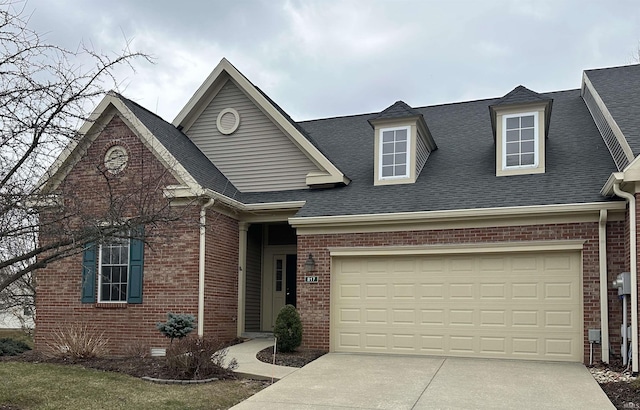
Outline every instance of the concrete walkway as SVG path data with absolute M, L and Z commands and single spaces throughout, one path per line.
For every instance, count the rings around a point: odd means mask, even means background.
M 266 348 L 274 345 L 274 339 L 272 338 L 257 338 L 229 347 L 227 354 L 227 359 L 235 358 L 238 363 L 238 368 L 234 371 L 241 376 L 262 380 L 278 380 L 298 370 L 297 368 L 268 364 L 260 361 L 256 358 L 256 354 L 260 351 Z
M 263 410 L 356 409 L 526 409 L 615 409 L 586 368 L 579 363 L 537 362 L 532 361 L 379 355 L 365 355 L 328 353 L 237 405 L 232 409 L 241 410 L 259 409 Z

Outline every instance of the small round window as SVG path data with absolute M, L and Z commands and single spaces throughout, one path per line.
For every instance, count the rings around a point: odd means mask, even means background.
M 106 168 L 110 173 L 116 174 L 122 171 L 126 167 L 128 160 L 128 155 L 126 149 L 122 146 L 117 145 L 112 147 L 107 151 L 105 155 L 104 162 Z
M 231 134 L 236 131 L 240 123 L 240 117 L 238 113 L 235 109 L 231 108 L 226 108 L 220 112 L 217 118 L 217 129 L 223 134 L 227 135 Z

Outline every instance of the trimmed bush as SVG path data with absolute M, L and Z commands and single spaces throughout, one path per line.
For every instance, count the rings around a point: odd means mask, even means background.
M 177 379 L 202 379 L 214 377 L 223 377 L 229 375 L 231 371 L 237 369 L 237 362 L 235 357 L 225 364 L 227 352 L 226 344 L 215 338 L 208 338 L 188 337 L 179 340 L 167 349 L 167 365 L 173 373 L 173 377 Z
M 9 338 L 0 338 L 0 356 L 14 356 L 22 353 L 26 351 L 32 349 L 24 342 L 20 341 Z
M 167 315 L 167 322 L 162 323 L 160 322 L 156 324 L 157 329 L 166 337 L 170 338 L 172 344 L 174 339 L 181 339 L 185 337 L 194 330 L 195 316 L 188 314 L 176 314 L 169 312 Z
M 291 352 L 297 349 L 301 345 L 302 339 L 302 326 L 300 317 L 296 309 L 293 305 L 285 305 L 280 311 L 277 316 L 274 331 L 274 335 L 277 339 L 277 352 Z

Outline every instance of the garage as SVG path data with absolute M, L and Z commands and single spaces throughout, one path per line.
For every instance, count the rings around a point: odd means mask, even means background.
M 583 357 L 583 325 L 582 312 L 581 253 L 577 251 L 547 251 L 541 252 L 458 254 L 332 256 L 331 313 L 331 350 L 337 352 L 436 355 L 582 362 Z

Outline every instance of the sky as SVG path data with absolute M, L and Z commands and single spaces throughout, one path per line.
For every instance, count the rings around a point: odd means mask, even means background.
M 504 96 L 519 84 L 538 92 L 580 88 L 582 70 L 636 63 L 640 44 L 640 3 L 636 0 L 385 0 L 334 1 L 330 0 L 98 0 L 27 0 L 23 7 L 30 16 L 29 26 L 50 42 L 73 50 L 82 42 L 104 53 L 119 53 L 128 43 L 131 50 L 145 53 L 153 57 L 153 64 L 140 59 L 134 62 L 135 71 L 122 67 L 115 72 L 120 82 L 118 91 L 171 122 L 218 63 L 224 57 L 283 108 L 295 121 L 381 111 L 400 99 L 414 107 Z

